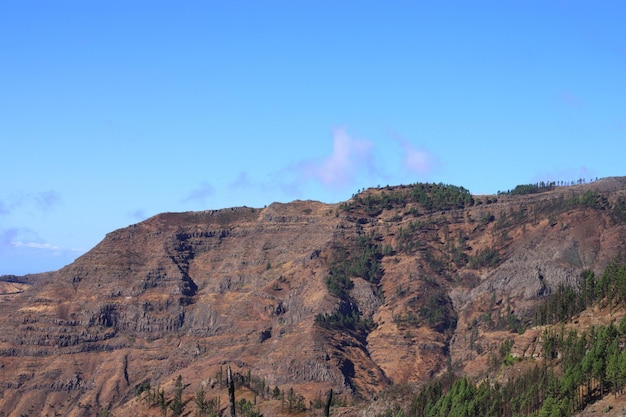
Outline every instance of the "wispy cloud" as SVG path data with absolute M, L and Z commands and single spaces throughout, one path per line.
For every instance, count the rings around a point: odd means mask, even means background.
M 47 211 L 54 207 L 61 201 L 60 194 L 55 191 L 43 191 L 45 192 L 40 192 L 34 195 L 33 198 L 38 208 L 43 211 Z
M 75 248 L 68 248 L 39 239 L 34 232 L 21 228 L 11 228 L 13 229 L 0 230 L 0 275 L 7 274 L 11 274 L 20 275 L 55 270 L 74 261 L 79 256 L 83 254 L 86 250 Z
M 10 228 L 8 229 L 0 230 L 0 247 L 3 247 L 12 246 L 13 241 L 17 238 L 18 234 L 18 229 L 16 228 Z
M 148 217 L 143 209 L 137 209 L 139 210 L 132 211 L 128 213 L 128 216 L 134 220 L 138 221 L 142 221 L 146 219 Z
M 438 159 L 430 152 L 424 148 L 416 146 L 396 133 L 392 133 L 392 137 L 401 147 L 403 151 L 403 167 L 410 172 L 426 175 L 432 172 L 439 163 Z
M 41 212 L 46 213 L 52 209 L 60 203 L 61 197 L 59 193 L 53 190 L 51 190 L 33 193 L 21 193 L 10 195 L 0 201 L 0 215 L 10 215 L 17 209 L 22 209 L 26 208 L 30 209 L 34 208 Z
M 355 139 L 349 135 L 345 128 L 338 128 L 333 131 L 333 146 L 331 154 L 327 157 L 315 162 L 303 162 L 299 167 L 302 174 L 305 178 L 320 181 L 323 185 L 334 188 L 342 188 L 353 184 L 358 174 L 364 172 L 369 174 L 373 173 L 375 169 L 373 159 L 373 143 L 366 140 Z
M 12 245 L 18 248 L 28 248 L 46 250 L 59 251 L 61 248 L 55 245 L 53 245 L 49 243 L 33 242 L 28 242 L 14 241 L 13 240 Z
M 39 234 L 32 230 L 25 228 L 10 228 L 6 229 L 0 230 L 0 247 L 3 251 L 20 250 L 35 250 L 41 252 L 46 252 L 55 256 L 57 256 L 72 252 L 84 252 L 84 249 L 68 248 L 64 248 L 46 241 L 39 236 Z
M 230 188 L 239 189 L 246 189 L 251 187 L 254 186 L 253 180 L 247 172 L 240 172 L 236 179 L 229 184 Z
M 10 214 L 10 211 L 8 207 L 4 201 L 2 200 L 0 200 L 0 216 Z
M 204 202 L 208 198 L 214 195 L 215 191 L 213 186 L 207 182 L 202 182 L 199 186 L 191 191 L 182 201 L 185 202 L 197 201 L 198 202 Z

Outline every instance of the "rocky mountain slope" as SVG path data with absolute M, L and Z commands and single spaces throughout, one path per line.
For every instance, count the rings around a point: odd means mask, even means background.
M 136 415 L 162 415 L 148 394 L 161 390 L 172 398 L 175 378 L 180 374 L 185 385 L 186 412 L 192 415 L 196 390 L 203 388 L 209 397 L 225 399 L 223 371 L 229 365 L 240 379 L 239 397 L 250 399 L 265 416 L 287 414 L 303 407 L 310 409 L 331 386 L 346 406 L 344 413 L 373 415 L 359 404 L 375 404 L 390 387 L 419 386 L 447 369 L 478 378 L 489 368 L 489 359 L 507 337 L 515 337 L 514 354 L 533 358 L 539 355 L 540 332 L 531 329 L 537 304 L 561 283 L 577 284 L 582 270 L 601 272 L 608 262 L 626 247 L 626 178 L 607 178 L 588 184 L 542 187 L 529 193 L 477 196 L 460 187 L 428 184 L 367 189 L 341 205 L 302 201 L 259 208 L 244 207 L 203 212 L 165 213 L 108 234 L 95 248 L 59 271 L 25 277 L 4 277 L 0 292 L 0 415 Z

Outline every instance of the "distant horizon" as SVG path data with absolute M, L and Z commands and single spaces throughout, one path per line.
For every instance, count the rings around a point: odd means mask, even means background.
M 422 183 L 430 183 L 428 182 L 417 182 L 405 184 L 391 184 L 371 186 L 356 191 L 351 197 L 335 202 L 325 202 L 320 200 L 306 199 L 296 199 L 288 201 L 275 201 L 260 207 L 246 205 L 225 207 L 214 209 L 195 210 L 185 211 L 164 211 L 155 214 L 134 224 L 143 222 L 160 215 L 170 213 L 179 214 L 177 213 L 193 212 L 218 211 L 239 208 L 247 208 L 257 210 L 262 210 L 273 204 L 289 204 L 298 201 L 309 201 L 332 205 L 339 204 L 348 201 L 359 194 L 371 189 L 376 190 L 380 190 L 388 187 L 392 188 L 399 187 L 408 187 Z M 468 189 L 471 195 L 480 197 L 487 196 L 499 196 L 503 193 L 512 191 L 516 186 L 525 185 L 538 185 L 543 182 L 548 186 L 553 182 L 564 184 L 555 184 L 555 187 L 570 187 L 580 185 L 589 184 L 605 180 L 626 178 L 626 176 L 607 176 L 609 177 L 595 178 L 587 180 L 583 178 L 568 181 L 562 180 L 551 180 L 525 184 L 517 184 L 511 188 L 506 190 L 501 190 L 495 193 L 485 194 L 479 194 L 473 193 Z M 75 259 L 68 263 L 63 265 L 56 269 L 34 272 L 27 272 L 22 274 L 8 273 L 0 273 L 0 278 L 13 277 L 19 278 L 24 276 L 55 272 L 64 267 L 72 263 L 79 257 L 91 250 L 104 239 L 104 235 L 95 245 L 82 253 Z M 110 230 L 106 233 L 108 233 L 131 226 L 131 224 L 114 229 Z M 445 184 L 457 186 L 465 188 L 462 184 Z M 443 184 L 441 183 L 435 183 L 429 182 L 432 184 Z

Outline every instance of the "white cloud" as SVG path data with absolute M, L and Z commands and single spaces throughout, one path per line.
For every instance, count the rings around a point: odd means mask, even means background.
M 7 274 L 23 275 L 24 274 L 55 270 L 74 261 L 79 256 L 86 251 L 83 249 L 62 247 L 58 245 L 47 242 L 38 235 L 35 231 L 25 228 L 12 228 L 8 229 L 0 229 L 0 275 Z
M 344 128 L 338 128 L 333 131 L 333 146 L 332 153 L 327 157 L 318 162 L 306 162 L 301 165 L 301 170 L 306 178 L 311 178 L 319 181 L 324 185 L 336 188 L 342 188 L 346 186 L 352 185 L 358 174 L 364 171 L 370 173 L 374 170 L 373 161 L 373 145 L 370 141 L 355 139 L 350 136 Z
M 404 168 L 411 172 L 425 175 L 430 173 L 438 165 L 438 161 L 436 157 L 426 149 L 414 145 L 410 142 L 396 134 L 393 134 L 393 139 L 403 148 L 403 164 Z
M 77 252 L 85 252 L 85 249 L 73 248 L 64 248 L 48 243 L 44 242 L 20 241 L 12 241 L 11 245 L 16 248 L 20 248 L 37 250 L 56 253 L 54 254 L 59 255 L 64 253 Z
M 405 148 L 405 156 L 404 163 L 405 167 L 412 171 L 424 174 L 429 172 L 432 168 L 431 156 L 427 151 L 413 147 L 409 147 Z
M 84 249 L 65 248 L 52 244 L 40 238 L 36 232 L 26 228 L 11 228 L 9 229 L 0 230 L 0 250 L 8 251 L 21 250 L 33 250 L 59 254 L 71 252 L 84 252 Z
M 79 256 L 83 254 L 86 250 L 70 248 L 64 248 L 57 245 L 39 240 L 34 241 L 28 240 L 19 240 L 19 235 L 17 239 L 12 241 L 7 244 L 0 244 L 0 275 L 8 274 L 21 275 L 49 271 L 53 271 L 71 263 Z
M 57 251 L 61 249 L 57 246 L 48 243 L 32 242 L 28 242 L 14 241 L 10 243 L 15 247 L 22 248 L 29 248 L 45 250 L 48 250 Z

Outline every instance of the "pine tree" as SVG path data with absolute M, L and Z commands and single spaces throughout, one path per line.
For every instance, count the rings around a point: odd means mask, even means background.
M 204 387 L 200 387 L 196 393 L 196 395 L 194 401 L 196 405 L 196 416 L 199 417 L 204 416 L 206 413 L 208 408 L 207 403 L 205 399 L 205 392 L 203 388 Z
M 160 389 L 157 395 L 157 403 L 161 409 L 161 414 L 162 412 L 163 417 L 167 417 L 167 413 L 169 402 L 166 398 L 165 395 L 164 389 Z
M 175 384 L 174 397 L 170 404 L 170 408 L 172 411 L 174 417 L 177 417 L 181 415 L 183 410 L 183 403 L 182 396 L 184 388 L 182 381 L 182 376 L 178 374 Z

